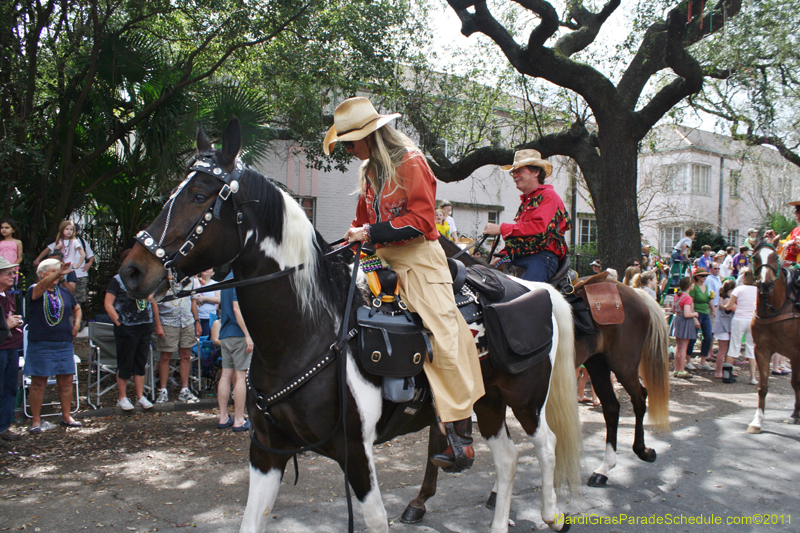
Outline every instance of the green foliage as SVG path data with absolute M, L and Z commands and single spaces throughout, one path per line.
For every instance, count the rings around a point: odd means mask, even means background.
M 767 214 L 764 224 L 767 228 L 772 229 L 776 235 L 780 235 L 782 238 L 786 238 L 796 225 L 796 221 L 795 217 L 778 212 L 772 212 Z
M 89 4 L 75 0 L 48 3 L 36 9 L 22 0 L 3 3 L 0 12 L 0 187 L 1 210 L 19 219 L 27 250 L 42 248 L 62 219 L 79 209 L 107 219 L 110 235 L 127 236 L 150 211 L 149 201 L 172 186 L 193 149 L 197 121 L 202 120 L 212 138 L 235 113 L 243 123 L 245 159 L 251 162 L 268 154 L 273 139 L 313 138 L 319 145 L 320 132 L 325 127 L 320 109 L 337 99 L 330 87 L 337 87 L 348 96 L 363 88 L 379 92 L 382 80 L 391 78 L 396 52 L 390 29 L 401 21 L 408 4 L 386 0 L 337 0 L 302 3 L 290 0 L 127 1 L 100 0 Z
M 690 251 L 690 256 L 699 257 L 702 253 L 702 246 L 706 245 L 710 245 L 713 252 L 723 249 L 725 249 L 730 245 L 722 235 L 711 230 L 698 230 L 692 244 L 692 247 Z
M 695 109 L 708 112 L 718 117 L 718 126 L 729 130 L 734 137 L 752 144 L 770 144 L 779 148 L 781 154 L 794 164 L 800 166 L 800 153 L 797 149 L 800 138 L 800 116 L 796 113 L 800 100 L 800 55 L 797 44 L 797 29 L 800 24 L 800 11 L 795 3 L 772 0 L 743 0 L 741 14 L 730 22 L 725 31 L 699 44 L 697 52 L 707 70 L 716 73 L 718 79 L 709 79 L 702 93 L 690 101 Z

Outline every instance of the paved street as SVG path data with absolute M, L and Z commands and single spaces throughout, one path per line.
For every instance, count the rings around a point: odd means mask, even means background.
M 0 530 L 69 531 L 81 530 L 186 532 L 187 526 L 198 532 L 237 532 L 247 496 L 247 437 L 214 430 L 215 416 L 207 400 L 199 411 L 87 417 L 84 430 L 58 430 L 5 447 L 0 462 Z M 673 380 L 671 408 L 673 433 L 665 437 L 647 433 L 647 443 L 658 451 L 658 460 L 652 464 L 639 461 L 630 450 L 634 426 L 626 396 L 618 390 L 625 409 L 620 429 L 618 462 L 606 489 L 586 488 L 584 507 L 566 506 L 571 514 L 587 513 L 602 518 L 619 516 L 671 520 L 718 516 L 723 525 L 691 525 L 575 524 L 572 531 L 618 532 L 651 531 L 800 531 L 800 507 L 797 488 L 800 477 L 800 426 L 784 424 L 793 404 L 787 377 L 773 378 L 764 432 L 758 436 L 745 434 L 756 400 L 755 387 L 745 384 L 723 385 L 699 374 L 694 380 Z M 493 515 L 483 505 L 494 481 L 489 450 L 480 439 L 475 467 L 465 474 L 441 476 L 438 493 L 428 503 L 428 514 L 420 525 L 404 525 L 395 520 L 418 490 L 425 451 L 426 435 L 417 433 L 376 448 L 379 477 L 393 532 L 487 532 Z M 343 478 L 334 463 L 313 454 L 300 457 L 300 480 L 296 487 L 291 462 L 266 532 L 346 532 L 346 507 L 343 497 Z M 511 430 L 521 452 L 511 516 L 515 523 L 510 532 L 526 532 L 543 527 L 539 514 L 539 468 L 530 446 L 512 420 Z M 600 462 L 604 446 L 600 411 L 582 404 L 585 453 L 584 480 Z M 773 514 L 783 525 L 724 525 L 726 521 L 749 517 L 756 513 Z M 356 528 L 366 530 L 357 507 Z

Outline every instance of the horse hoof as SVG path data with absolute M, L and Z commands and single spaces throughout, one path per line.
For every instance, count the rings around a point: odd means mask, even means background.
M 493 491 L 490 495 L 485 504 L 486 508 L 490 509 L 491 510 L 495 510 L 496 505 L 497 493 Z
M 571 528 L 571 523 L 565 521 L 565 522 L 561 530 L 560 529 L 560 533 L 564 533 L 568 532 Z
M 606 487 L 608 479 L 608 477 L 604 475 L 596 473 L 593 473 L 588 480 L 587 485 L 591 487 Z
M 656 461 L 657 455 L 655 450 L 651 448 L 646 448 L 644 452 L 637 456 L 642 460 L 646 462 L 652 463 Z
M 761 427 L 749 426 L 747 430 L 747 433 L 750 434 L 759 434 L 761 431 Z
M 423 507 L 422 509 L 409 505 L 405 510 L 401 516 L 400 521 L 407 524 L 414 524 L 420 522 L 423 518 L 426 512 L 426 511 Z

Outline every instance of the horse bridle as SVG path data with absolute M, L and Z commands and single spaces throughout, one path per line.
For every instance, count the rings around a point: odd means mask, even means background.
M 236 214 L 237 230 L 239 235 L 240 253 L 243 242 L 241 226 L 243 218 L 242 213 L 236 204 L 235 196 L 239 189 L 239 181 L 245 166 L 239 158 L 235 160 L 233 171 L 229 173 L 216 163 L 211 154 L 199 154 L 190 167 L 186 177 L 170 196 L 164 208 L 168 207 L 167 216 L 161 237 L 157 240 L 145 230 L 140 231 L 134 238 L 140 243 L 160 261 L 171 277 L 173 292 L 177 292 L 188 277 L 180 271 L 179 264 L 192 250 L 210 222 L 214 219 L 220 219 L 220 211 L 224 202 L 231 198 Z M 175 200 L 180 193 L 190 182 L 198 171 L 223 181 L 223 186 L 213 201 L 202 215 L 198 219 L 182 245 L 172 254 L 168 255 L 162 246 L 170 224 L 172 211 Z
M 758 292 L 764 299 L 764 310 L 765 318 L 772 318 L 778 316 L 790 300 L 789 296 L 791 289 L 789 281 L 788 271 L 784 272 L 785 269 L 779 266 L 777 268 L 767 263 L 761 263 L 753 272 L 754 276 L 759 279 L 763 268 L 767 268 L 773 272 L 775 279 L 769 282 L 761 281 L 757 283 Z M 782 272 L 785 276 L 787 281 L 786 285 L 786 298 L 780 308 L 776 309 L 767 300 Z M 756 258 L 756 251 L 763 246 L 771 248 L 775 250 L 774 246 L 768 243 L 764 243 L 753 251 Z

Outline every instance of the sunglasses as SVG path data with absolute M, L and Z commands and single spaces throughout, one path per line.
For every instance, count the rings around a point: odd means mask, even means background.
M 341 141 L 342 146 L 347 150 L 348 149 L 353 149 L 354 147 L 354 142 L 352 141 Z

